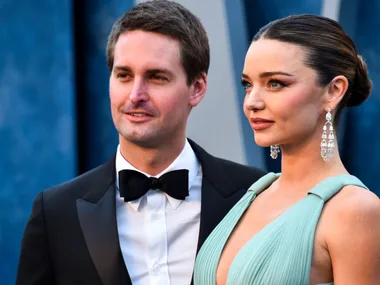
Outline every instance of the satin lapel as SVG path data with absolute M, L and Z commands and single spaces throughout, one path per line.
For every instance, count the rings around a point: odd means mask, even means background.
M 225 217 L 229 210 L 233 207 L 246 191 L 245 188 L 237 192 L 230 196 L 226 197 L 221 196 L 220 194 L 207 179 L 204 178 L 202 184 L 202 202 L 201 206 L 200 229 L 198 241 L 197 252 L 198 252 L 206 239 L 221 220 Z
M 189 139 L 188 140 L 201 164 L 203 177 L 202 184 L 202 200 L 201 207 L 200 228 L 197 251 L 198 251 L 207 237 L 233 206 L 244 194 L 247 190 L 237 188 L 230 178 L 231 174 L 222 166 L 221 161 L 209 154 L 197 144 Z
M 80 223 L 84 237 L 86 243 L 91 257 L 99 275 L 104 285 L 127 285 L 132 284 L 124 263 L 120 248 L 117 228 L 115 206 L 115 187 L 113 183 L 104 195 L 98 202 L 90 202 L 84 199 L 77 199 L 77 209 Z
M 230 173 L 226 172 L 219 161 L 214 157 L 210 155 L 194 142 L 190 140 L 189 141 L 201 164 L 203 177 L 202 182 L 202 197 L 200 221 L 200 226 L 197 249 L 197 253 L 198 253 L 205 240 L 233 206 L 245 193 L 247 189 L 237 189 L 230 179 Z M 190 284 L 193 285 L 193 279 Z

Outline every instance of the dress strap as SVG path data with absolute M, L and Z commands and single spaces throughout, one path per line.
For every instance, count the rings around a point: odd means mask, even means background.
M 324 180 L 318 184 L 307 193 L 309 194 L 313 194 L 319 197 L 325 202 L 326 202 L 337 193 L 345 186 L 350 185 L 358 186 L 364 188 L 368 190 L 368 188 L 356 177 L 352 175 L 344 174 L 342 175 L 341 175 L 330 177 Z
M 262 177 L 249 187 L 248 192 L 252 192 L 256 195 L 260 194 L 262 192 L 266 189 L 276 180 L 280 177 L 280 174 L 276 174 L 272 172 L 270 172 Z

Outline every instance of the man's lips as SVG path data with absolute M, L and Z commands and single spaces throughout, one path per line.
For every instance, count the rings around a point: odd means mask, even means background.
M 125 114 L 132 116 L 139 117 L 150 116 L 151 118 L 151 115 L 147 113 L 139 112 L 128 112 Z
M 144 111 L 128 111 L 124 113 L 129 121 L 135 123 L 142 123 L 151 120 L 154 116 L 152 113 Z

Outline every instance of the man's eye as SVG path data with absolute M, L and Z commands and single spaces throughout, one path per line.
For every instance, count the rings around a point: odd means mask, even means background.
M 153 80 L 166 81 L 167 81 L 167 78 L 159 75 L 153 75 L 152 78 Z

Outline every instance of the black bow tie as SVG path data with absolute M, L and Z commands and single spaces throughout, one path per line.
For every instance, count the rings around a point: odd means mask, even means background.
M 166 193 L 172 197 L 179 200 L 183 200 L 189 195 L 188 188 L 188 170 L 177 170 L 166 173 L 159 178 L 152 177 L 148 177 L 140 172 L 132 170 L 123 170 L 119 172 L 119 186 L 120 196 L 123 197 L 125 202 L 132 201 L 142 197 L 145 193 L 151 189 L 158 189 Z

